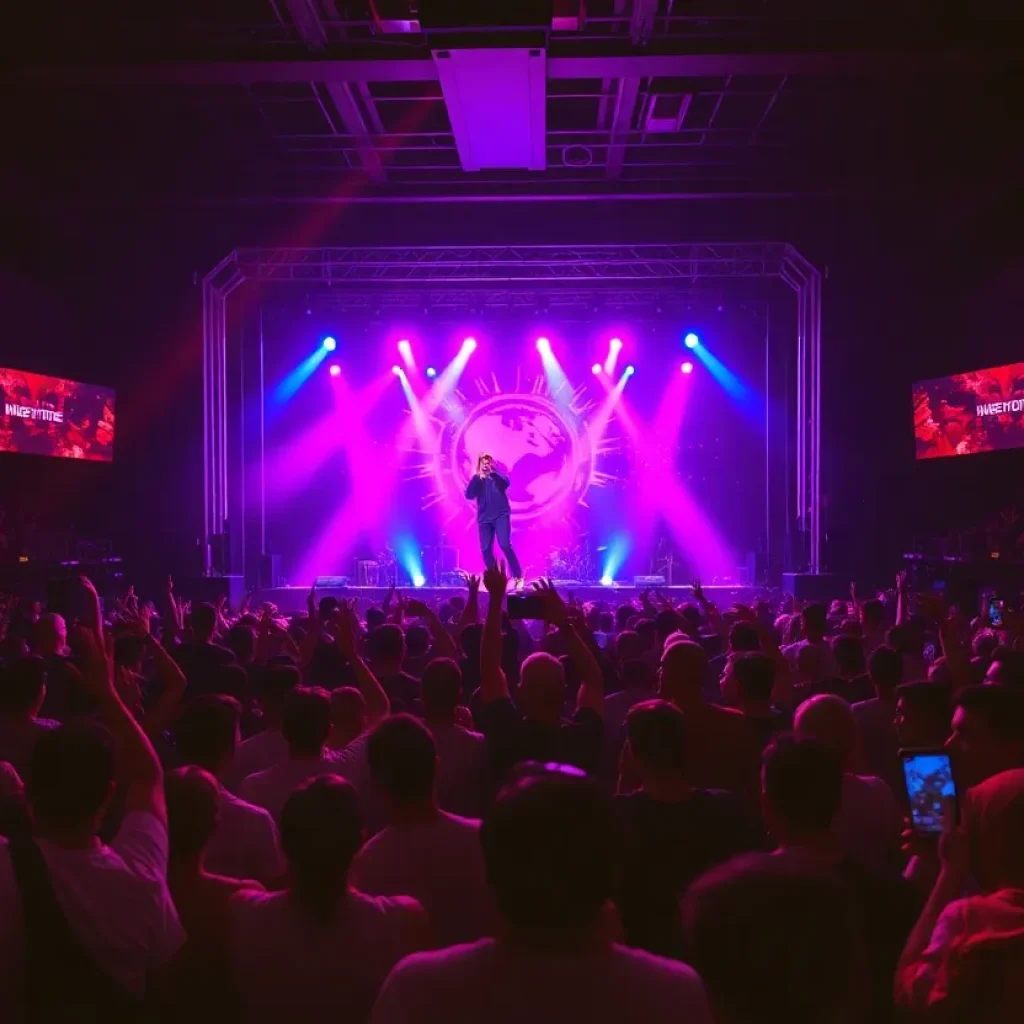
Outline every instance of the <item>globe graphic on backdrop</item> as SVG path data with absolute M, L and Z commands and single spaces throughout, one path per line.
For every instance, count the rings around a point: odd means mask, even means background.
M 475 470 L 477 457 L 484 452 L 492 454 L 499 465 L 512 478 L 508 496 L 514 513 L 523 520 L 540 516 L 570 498 L 575 502 L 587 488 L 590 474 L 590 453 L 568 410 L 562 410 L 545 396 L 521 395 L 493 395 L 474 407 L 454 436 L 451 452 L 451 469 L 456 485 L 463 489 Z

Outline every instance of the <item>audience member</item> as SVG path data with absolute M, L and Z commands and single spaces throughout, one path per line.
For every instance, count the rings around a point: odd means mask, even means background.
M 182 764 L 195 765 L 209 774 L 218 784 L 216 825 L 205 846 L 205 866 L 212 873 L 233 878 L 254 879 L 267 886 L 276 885 L 284 876 L 284 863 L 280 852 L 277 828 L 269 811 L 240 799 L 224 788 L 223 781 L 232 764 L 238 740 L 240 708 L 235 699 L 219 694 L 208 694 L 195 699 L 181 714 L 174 730 L 177 754 Z
M 485 876 L 479 836 L 479 821 L 458 817 L 438 809 L 435 792 L 436 750 L 432 736 L 422 724 L 408 715 L 397 715 L 378 725 L 370 737 L 368 751 L 372 782 L 386 802 L 389 825 L 367 842 L 354 861 L 351 876 L 354 887 L 370 895 L 409 895 L 420 902 L 428 914 L 434 936 L 442 946 L 471 941 L 492 934 L 496 920 Z
M 760 749 L 755 728 L 739 711 L 709 704 L 704 699 L 702 685 L 706 668 L 706 654 L 701 646 L 686 640 L 668 646 L 661 658 L 660 675 L 660 696 L 681 708 L 687 725 L 687 780 L 697 788 L 726 790 L 745 795 L 753 802 L 756 798 Z
M 372 631 L 367 638 L 367 651 L 370 670 L 383 688 L 395 711 L 416 711 L 419 692 L 419 684 L 417 678 L 402 669 L 406 654 L 405 640 L 401 627 L 392 623 L 385 623 Z
M 15 661 L 4 669 L 0 669 L 0 761 L 9 762 L 24 780 L 29 776 L 32 751 L 39 737 L 57 727 L 59 722 L 38 717 L 46 697 L 46 664 L 40 656 L 25 656 Z
M 759 847 L 763 838 L 738 798 L 723 791 L 694 788 L 687 780 L 688 733 L 685 717 L 675 705 L 658 699 L 634 705 L 627 718 L 627 740 L 622 754 L 629 774 L 639 782 L 638 791 L 616 797 L 614 805 L 623 827 L 626 860 L 617 902 L 628 945 L 662 955 L 682 959 L 683 943 L 678 903 L 690 883 L 706 870 L 736 854 Z
M 479 720 L 488 743 L 498 780 L 517 763 L 524 761 L 568 763 L 595 773 L 600 763 L 604 739 L 603 704 L 603 677 L 596 659 L 570 620 L 565 604 L 551 585 L 542 585 L 537 594 L 544 603 L 545 621 L 556 628 L 577 669 L 580 681 L 575 710 L 569 722 L 561 720 L 566 688 L 564 668 L 554 656 L 541 652 L 529 656 L 523 664 L 517 707 L 510 698 L 507 680 L 501 668 L 501 610 L 508 583 L 503 564 L 488 570 L 483 581 L 490 596 L 481 645 L 481 686 Z
M 992 659 L 985 674 L 985 681 L 989 683 L 1003 685 L 1024 691 L 1024 650 L 1014 650 L 1003 646 L 998 648 L 993 652 Z
M 756 652 L 761 650 L 760 636 L 756 622 L 741 620 L 733 624 L 729 630 L 728 639 L 728 650 L 709 659 L 706 680 L 705 695 L 710 703 L 724 703 L 732 707 L 738 706 L 738 699 L 735 693 L 730 693 L 725 679 L 728 662 L 733 655 Z
M 262 771 L 249 776 L 240 784 L 239 795 L 246 801 L 268 810 L 277 822 L 289 796 L 298 785 L 321 774 L 337 772 L 337 762 L 325 748 L 330 731 L 330 695 L 324 689 L 298 686 L 285 697 L 282 713 L 281 731 L 288 748 L 287 758 Z
M 861 762 L 867 773 L 882 778 L 898 798 L 902 796 L 904 783 L 898 755 L 899 743 L 895 722 L 897 707 L 897 689 L 902 681 L 902 657 L 896 650 L 883 644 L 875 649 L 869 658 L 869 676 L 875 692 L 875 697 L 852 704 L 860 745 Z
M 966 793 L 962 828 L 949 824 L 939 843 L 941 872 L 900 959 L 896 985 L 896 1004 L 914 1014 L 914 1019 L 1004 1024 L 1019 1021 L 1024 1003 L 1024 768 L 996 774 Z M 970 876 L 981 890 L 963 898 Z
M 191 699 L 202 694 L 218 691 L 219 670 L 235 662 L 235 657 L 230 649 L 214 641 L 218 624 L 218 610 L 212 603 L 202 603 L 193 607 L 191 617 L 191 641 L 181 644 L 172 651 L 188 682 L 186 698 Z
M 302 678 L 297 668 L 291 665 L 274 664 L 264 667 L 256 674 L 255 693 L 262 715 L 263 729 L 238 745 L 229 777 L 231 788 L 237 792 L 237 788 L 247 776 L 266 769 L 288 757 L 288 745 L 281 731 L 282 713 L 284 703 L 289 693 L 300 684 Z
M 729 688 L 735 691 L 738 709 L 753 728 L 762 750 L 777 733 L 787 731 L 791 726 L 790 716 L 772 704 L 772 697 L 776 676 L 776 665 L 768 655 L 761 653 L 737 653 L 730 657 L 726 672 Z
M 349 868 L 362 840 L 362 827 L 354 788 L 335 776 L 323 776 L 301 784 L 286 800 L 281 815 L 282 845 L 289 872 L 289 889 L 274 893 L 243 891 L 235 896 L 231 909 L 229 944 L 233 978 L 242 1002 L 242 1019 L 253 1024 L 336 1019 L 340 1014 L 353 1022 L 367 1019 L 380 987 L 390 970 L 402 957 L 429 944 L 429 926 L 422 906 L 407 897 L 373 898 L 360 893 L 348 883 Z
M 896 690 L 896 712 L 894 720 L 899 747 L 925 749 L 943 746 L 949 736 L 952 710 L 949 688 L 944 684 L 929 682 L 907 682 L 899 685 Z
M 856 911 L 848 885 L 833 871 L 809 864 L 805 858 L 788 855 L 748 854 L 711 870 L 689 888 L 683 910 L 688 959 L 704 981 L 717 1024 L 818 1024 L 865 1019 L 853 1009 L 863 1004 L 861 957 L 862 939 L 857 930 Z
M 98 711 L 99 724 L 68 724 L 40 736 L 32 753 L 28 796 L 36 833 L 0 845 L 0 964 L 23 965 L 24 989 L 17 969 L 0 970 L 0 1004 L 15 1021 L 26 1006 L 40 1019 L 88 1019 L 90 1015 L 115 1016 L 145 996 L 148 978 L 172 960 L 185 938 L 166 883 L 168 844 L 162 770 L 151 744 L 115 693 L 99 629 L 81 640 L 89 658 L 81 681 Z M 96 835 L 116 793 L 123 792 L 123 817 L 113 843 L 106 847 Z M 98 598 L 90 588 L 91 622 L 100 623 Z
M 71 716 L 93 710 L 83 701 L 84 697 L 79 669 L 68 659 L 67 630 L 65 620 L 61 615 L 51 612 L 41 615 L 29 632 L 32 654 L 42 657 L 46 671 L 46 696 L 39 715 L 48 720 L 67 721 Z
M 957 781 L 963 786 L 976 785 L 999 773 L 1024 767 L 1024 692 L 1000 686 L 987 685 L 980 687 L 968 687 L 956 695 L 950 735 L 946 745 L 955 763 Z
M 825 681 L 822 691 L 836 694 L 851 704 L 871 698 L 874 694 L 866 668 L 864 648 L 860 637 L 846 634 L 841 634 L 833 638 L 832 649 L 837 669 L 836 677 Z
M 425 721 L 434 739 L 438 761 L 436 780 L 437 803 L 442 810 L 465 817 L 478 818 L 482 812 L 485 799 L 491 790 L 490 765 L 485 736 L 459 724 L 458 718 L 462 695 L 462 679 L 458 664 L 449 658 L 436 658 L 424 667 L 421 682 L 421 697 Z
M 824 604 L 813 603 L 806 606 L 801 613 L 801 620 L 803 635 L 802 639 L 783 648 L 783 653 L 793 667 L 797 667 L 801 651 L 809 647 L 817 651 L 819 657 L 815 661 L 822 678 L 831 678 L 839 675 L 838 667 L 830 644 L 827 638 L 827 610 Z
M 503 791 L 483 824 L 481 836 L 488 876 L 503 923 L 498 938 L 411 957 L 399 964 L 385 984 L 373 1014 L 373 1024 L 403 1024 L 414 1021 L 471 1022 L 557 1024 L 576 1019 L 593 1024 L 619 1024 L 626 1020 L 677 1020 L 705 1024 L 711 1020 L 700 980 L 686 965 L 608 943 L 603 931 L 603 911 L 614 890 L 620 863 L 618 830 L 609 800 L 575 768 L 562 767 L 527 776 Z
M 885 604 L 876 597 L 863 602 L 860 606 L 860 621 L 862 628 L 862 636 L 864 655 L 869 662 L 873 653 L 885 643 Z
M 900 807 L 888 786 L 878 777 L 852 774 L 857 742 L 856 725 L 850 706 L 836 695 L 820 695 L 805 702 L 797 711 L 794 724 L 797 736 L 802 739 L 814 739 L 828 748 L 839 758 L 844 768 L 841 805 L 833 823 L 833 830 L 839 848 L 852 860 L 869 868 L 895 867 L 898 862 L 902 821 Z
M 874 1022 L 890 1019 L 892 994 L 896 964 L 918 912 L 913 890 L 896 870 L 874 871 L 850 859 L 837 841 L 833 826 L 841 807 L 843 792 L 843 767 L 840 757 L 831 749 L 815 741 L 782 737 L 766 749 L 762 775 L 762 805 L 766 822 L 781 851 L 805 859 L 813 869 L 834 869 L 852 890 L 867 945 L 865 953 L 871 974 L 871 993 L 867 1019 Z

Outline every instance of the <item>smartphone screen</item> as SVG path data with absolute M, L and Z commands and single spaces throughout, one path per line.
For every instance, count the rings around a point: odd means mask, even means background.
M 956 798 L 956 789 L 949 754 L 940 750 L 902 750 L 900 754 L 914 830 L 925 835 L 942 833 L 946 803 L 949 798 Z
M 1005 602 L 1000 599 L 991 599 L 989 605 L 989 620 L 992 627 L 997 628 L 1001 628 L 1004 623 L 1004 614 Z
M 544 604 L 539 594 L 529 594 L 521 595 L 509 594 L 506 600 L 507 613 L 511 620 L 538 620 L 543 618 Z

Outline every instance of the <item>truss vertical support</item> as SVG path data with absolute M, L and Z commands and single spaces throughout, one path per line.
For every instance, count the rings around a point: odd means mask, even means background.
M 807 571 L 817 574 L 822 568 L 821 401 L 821 364 L 822 342 L 821 315 L 822 273 L 792 247 L 788 247 L 780 276 L 797 292 L 797 345 L 796 436 L 797 458 L 796 501 L 803 545 L 801 559 L 805 561 Z
M 227 297 L 243 278 L 234 266 L 236 253 L 231 253 L 204 277 L 202 289 L 203 319 L 203 515 L 202 558 L 204 575 L 213 575 L 213 540 L 224 531 L 228 516 L 228 423 L 227 382 Z M 224 270 L 231 266 L 234 273 L 225 275 Z

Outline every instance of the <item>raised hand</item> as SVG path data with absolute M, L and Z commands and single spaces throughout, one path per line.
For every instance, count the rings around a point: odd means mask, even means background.
M 541 598 L 543 618 L 546 623 L 560 627 L 564 626 L 569 622 L 568 610 L 562 598 L 558 593 L 550 579 L 542 579 L 532 585 L 537 595 Z
M 310 621 L 316 621 L 317 611 L 315 584 L 315 579 L 307 595 L 307 610 Z
M 908 590 L 908 574 L 906 570 L 900 570 L 896 576 L 896 582 L 897 592 L 904 593 Z
M 424 601 L 415 598 L 411 598 L 406 601 L 405 608 L 408 614 L 415 618 L 421 618 L 429 614 L 430 610 Z
M 700 604 L 704 604 L 706 602 L 706 598 L 700 578 L 693 579 L 692 590 L 694 599 Z
M 486 569 L 483 576 L 483 584 L 491 598 L 501 598 L 505 595 L 508 585 L 508 578 L 504 561 L 498 561 L 494 567 Z
M 336 647 L 349 661 L 357 657 L 358 634 L 357 622 L 354 609 L 348 602 L 342 601 L 333 618 L 335 641 Z

